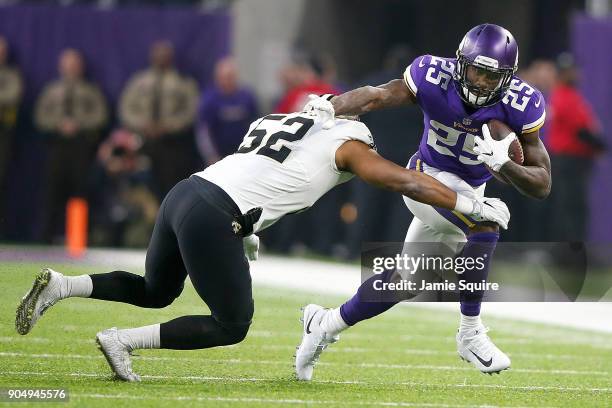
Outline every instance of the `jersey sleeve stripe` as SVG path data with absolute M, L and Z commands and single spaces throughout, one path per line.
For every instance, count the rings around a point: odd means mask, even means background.
M 404 81 L 405 83 L 415 96 L 417 95 L 418 89 L 410 74 L 411 65 L 409 65 L 406 69 L 404 73 Z
M 545 121 L 546 116 L 546 112 L 544 111 L 540 117 L 535 121 L 528 124 L 525 124 L 522 128 L 522 132 L 524 133 L 528 133 L 533 132 L 537 130 L 542 127 Z

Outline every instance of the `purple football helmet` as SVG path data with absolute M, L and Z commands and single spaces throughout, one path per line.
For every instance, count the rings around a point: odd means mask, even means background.
M 476 26 L 466 33 L 461 42 L 457 51 L 457 63 L 455 69 L 454 76 L 460 96 L 466 104 L 476 108 L 493 105 L 501 100 L 509 86 L 513 75 L 517 71 L 518 61 L 518 46 L 512 34 L 501 26 L 486 23 Z M 482 86 L 482 81 L 473 82 L 474 77 L 484 78 L 484 81 L 490 86 Z M 468 75 L 472 75 L 472 81 L 468 80 Z M 469 67 L 473 67 L 470 74 L 468 74 Z

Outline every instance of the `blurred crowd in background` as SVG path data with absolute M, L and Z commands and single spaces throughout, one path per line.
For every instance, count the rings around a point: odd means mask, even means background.
M 87 75 L 89 70 L 81 50 L 67 47 L 57 55 L 57 78 L 44 86 L 29 109 L 23 109 L 23 89 L 28 87 L 28 79 L 11 56 L 11 44 L 0 36 L 0 186 L 1 208 L 0 238 L 9 241 L 20 235 L 7 230 L 5 221 L 11 218 L 7 180 L 22 177 L 11 163 L 13 142 L 18 136 L 19 114 L 30 112 L 33 131 L 43 140 L 45 153 L 38 165 L 43 182 L 34 234 L 26 239 L 37 242 L 59 244 L 64 242 L 66 204 L 71 197 L 84 197 L 89 204 L 89 242 L 94 246 L 146 247 L 161 200 L 176 182 L 234 152 L 254 119 L 271 111 L 282 113 L 302 110 L 309 94 L 339 93 L 363 85 L 377 85 L 402 76 L 403 71 L 416 55 L 408 44 L 398 44 L 389 48 L 378 69 L 355 83 L 339 78 L 333 56 L 301 48 L 294 51 L 288 64 L 275 73 L 282 90 L 271 108 L 258 106 L 258 96 L 240 81 L 240 67 L 231 55 L 215 61 L 212 85 L 204 86 L 175 66 L 175 55 L 181 52 L 168 39 L 150 43 L 148 68 L 131 74 L 115 104 L 111 104 L 94 79 Z M 513 213 L 511 228 L 503 237 L 506 241 L 581 241 L 586 239 L 589 219 L 588 192 L 593 163 L 606 152 L 601 126 L 589 103 L 579 91 L 580 70 L 570 53 L 562 53 L 558 58 L 523 61 L 519 76 L 542 91 L 546 97 L 548 118 L 540 136 L 551 154 L 553 166 L 553 192 L 547 200 L 539 202 L 521 196 L 511 187 L 492 180 L 487 187 L 487 196 L 499 196 L 507 202 Z M 374 189 L 356 180 L 333 191 L 307 212 L 287 218 L 263 233 L 263 242 L 270 250 L 287 253 L 311 252 L 345 258 L 359 256 L 362 241 L 402 241 L 411 217 L 400 196 Z M 403 166 L 418 146 L 422 130 L 422 116 L 418 107 L 404 107 L 364 115 L 361 119 L 370 127 L 381 155 Z

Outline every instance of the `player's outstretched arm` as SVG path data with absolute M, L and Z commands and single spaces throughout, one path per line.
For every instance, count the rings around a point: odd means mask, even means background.
M 539 137 L 539 131 L 521 135 L 521 139 L 524 153 L 524 165 L 519 165 L 511 161 L 502 166 L 500 171 L 514 186 L 518 191 L 527 196 L 538 199 L 544 199 L 550 194 L 552 182 L 551 175 L 551 162 L 547 151 Z
M 408 197 L 423 203 L 460 212 L 471 216 L 478 221 L 494 221 L 506 230 L 510 216 L 507 206 L 501 200 L 487 197 L 477 200 L 473 200 L 455 192 L 429 175 L 412 170 L 408 170 L 394 163 L 383 158 L 369 146 L 361 142 L 353 140 L 344 143 L 336 152 L 335 157 L 337 167 L 342 170 L 351 172 L 366 182 L 380 188 L 400 193 Z
M 335 115 L 358 115 L 376 110 L 408 104 L 413 104 L 416 100 L 415 96 L 402 79 L 395 79 L 385 84 L 377 86 L 366 86 L 355 89 L 335 97 L 331 101 L 334 109 Z
M 427 204 L 449 209 L 455 209 L 458 194 L 432 177 L 421 172 L 411 171 L 383 158 L 374 150 L 362 142 L 356 141 L 347 141 L 336 151 L 336 163 L 339 169 L 351 172 L 369 184 L 388 190 L 400 193 L 410 198 Z

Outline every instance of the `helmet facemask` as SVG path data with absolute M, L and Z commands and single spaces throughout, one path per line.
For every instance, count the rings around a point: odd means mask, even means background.
M 512 77 L 516 70 L 516 67 L 507 67 L 497 68 L 497 61 L 483 56 L 479 56 L 473 61 L 467 58 L 458 50 L 457 53 L 457 62 L 453 76 L 459 88 L 458 91 L 463 101 L 468 105 L 477 108 L 490 106 L 500 101 L 509 87 Z M 484 77 L 486 82 L 492 82 L 491 86 L 484 87 L 476 84 L 468 79 L 468 69 L 472 70 L 472 76 L 480 77 Z

